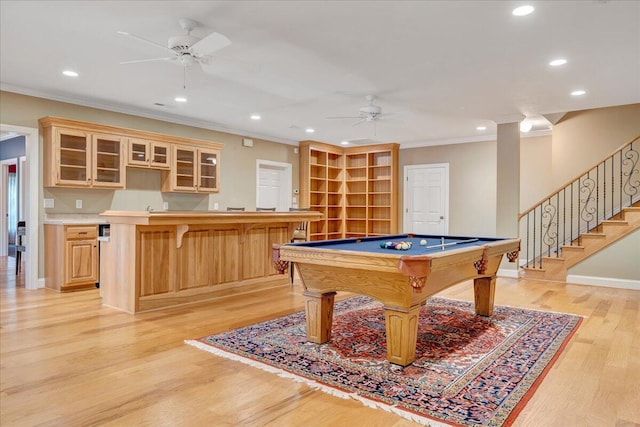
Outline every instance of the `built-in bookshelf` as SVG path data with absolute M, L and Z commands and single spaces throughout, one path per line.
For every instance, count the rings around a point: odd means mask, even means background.
M 350 237 L 360 237 L 392 234 L 397 233 L 397 166 L 398 144 L 385 144 L 369 146 L 344 148 L 313 141 L 301 141 L 300 146 L 300 206 L 323 213 L 325 219 L 310 224 L 309 240 L 320 240 Z

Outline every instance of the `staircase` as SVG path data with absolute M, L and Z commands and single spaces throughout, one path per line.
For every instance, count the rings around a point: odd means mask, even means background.
M 640 180 L 639 157 L 640 135 L 603 160 L 520 215 L 520 236 L 522 240 L 521 259 L 522 276 L 532 279 L 556 281 L 566 281 L 568 269 L 634 231 L 640 229 Z

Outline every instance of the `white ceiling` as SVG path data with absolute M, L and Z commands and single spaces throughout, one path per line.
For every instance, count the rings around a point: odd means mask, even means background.
M 310 139 L 336 144 L 348 138 L 400 143 L 406 147 L 488 139 L 496 134 L 496 123 L 517 121 L 522 115 L 540 121 L 535 129 L 548 127 L 543 115 L 640 102 L 640 1 L 217 1 L 0 1 L 0 89 L 290 143 Z M 201 38 L 214 31 L 226 35 L 233 43 L 215 54 L 205 73 L 199 65 L 186 69 L 186 91 L 183 87 L 183 67 L 170 62 L 150 62 L 123 65 L 119 62 L 167 56 L 165 50 L 116 33 L 122 30 L 164 45 L 171 36 L 182 34 L 178 18 L 192 18 L 204 25 L 193 33 Z M 329 120 L 327 116 L 355 116 L 369 94 L 377 95 L 376 103 L 392 118 L 354 126 L 355 120 Z M 511 15 L 512 8 L 527 3 L 536 7 L 534 13 L 524 18 Z M 552 59 L 566 57 L 568 64 L 555 68 L 547 65 Z M 62 76 L 63 69 L 73 69 L 81 74 L 76 79 Z M 188 102 L 180 105 L 173 100 L 176 95 L 186 95 Z M 572 98 L 570 91 L 584 88 L 586 95 Z M 257 112 L 263 118 L 254 122 L 248 117 Z M 315 134 L 304 133 L 307 126 L 316 129 Z M 480 125 L 488 126 L 486 131 L 475 130 Z

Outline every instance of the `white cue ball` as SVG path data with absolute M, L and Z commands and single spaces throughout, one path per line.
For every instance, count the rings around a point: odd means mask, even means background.
M 420 245 L 425 246 L 426 246 L 427 242 L 427 240 L 423 239 L 420 241 Z

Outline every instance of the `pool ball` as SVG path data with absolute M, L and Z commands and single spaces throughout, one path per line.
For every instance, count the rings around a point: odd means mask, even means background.
M 427 242 L 427 240 L 426 239 L 422 239 L 420 242 L 420 245 L 425 246 L 426 246 Z

